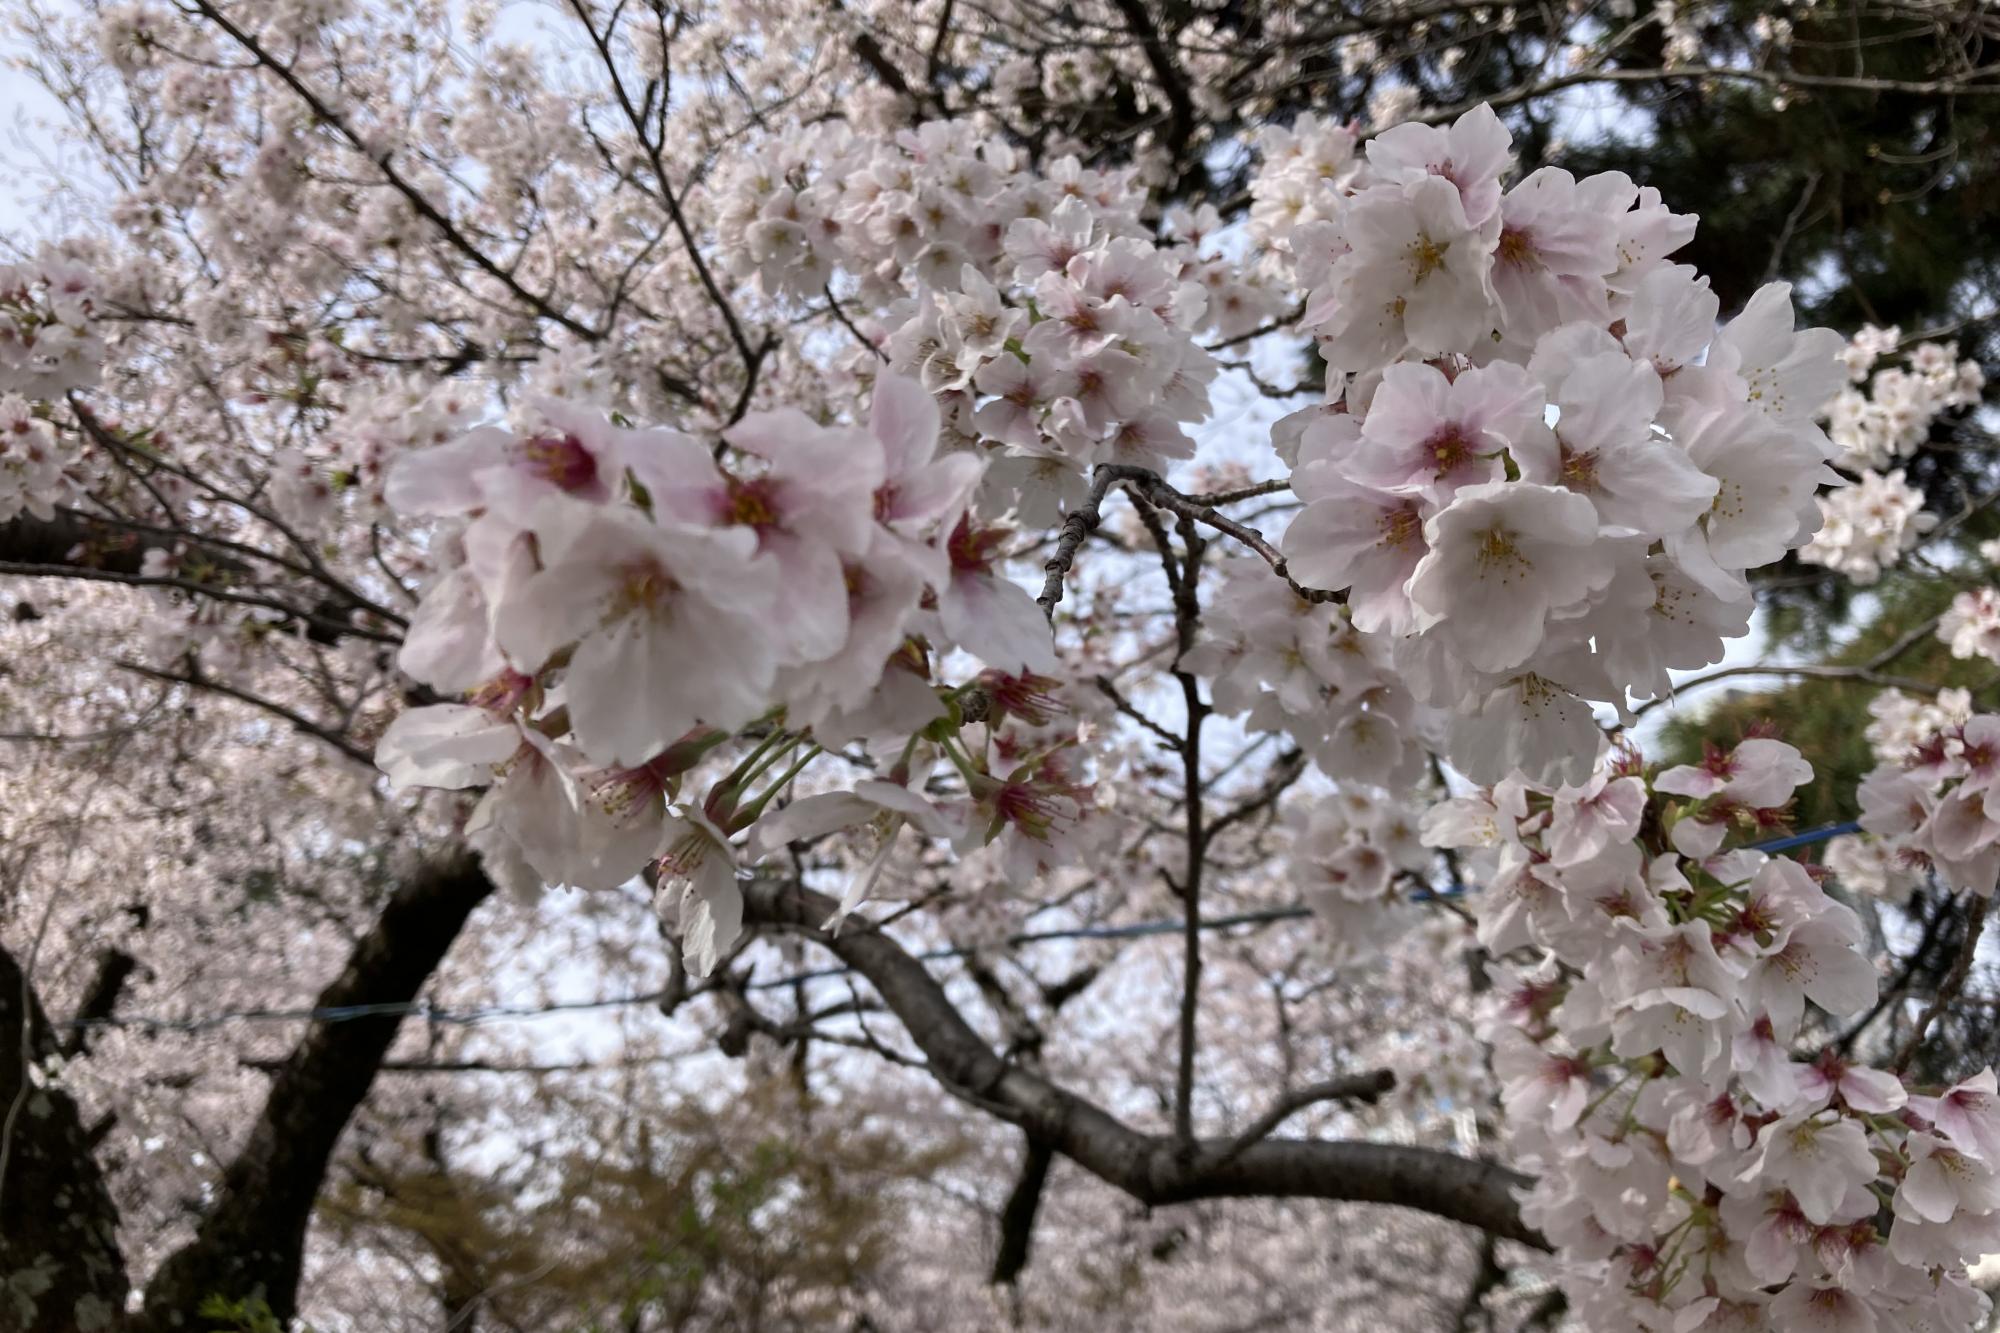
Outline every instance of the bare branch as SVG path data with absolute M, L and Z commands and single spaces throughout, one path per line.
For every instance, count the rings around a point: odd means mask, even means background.
M 1229 349 L 1270 334 L 1287 331 L 1302 317 L 1305 311 L 1305 304 L 1302 300 L 1284 314 L 1266 323 L 1206 345 L 1205 350 L 1212 352 Z
M 1222 1151 L 1213 1165 L 1227 1164 L 1255 1144 L 1267 1138 L 1291 1116 L 1312 1105 L 1331 1100 L 1346 1100 L 1372 1104 L 1396 1085 L 1393 1071 L 1382 1069 L 1365 1074 L 1344 1076 L 1314 1084 L 1285 1093 Z
M 1973 897 L 1967 911 L 1963 937 L 1957 958 L 1912 1031 L 1889 1065 L 1890 1069 L 1899 1074 L 1906 1069 L 1924 1043 L 1931 1027 L 1940 1014 L 1953 1003 L 1964 990 L 1992 904 L 1991 897 Z
M 357 763 L 373 767 L 373 756 L 369 750 L 355 743 L 333 728 L 316 722 L 284 705 L 196 673 L 176 674 L 134 662 L 121 661 L 114 664 L 120 668 L 159 681 L 182 685 L 231 698 L 271 714 L 290 724 L 296 731 L 322 741 Z
M 610 79 L 612 90 L 646 153 L 658 185 L 660 196 L 706 295 L 723 320 L 730 339 L 737 350 L 745 369 L 745 387 L 727 423 L 732 425 L 745 414 L 764 359 L 775 346 L 775 339 L 768 335 L 753 347 L 728 297 L 722 292 L 693 233 L 665 162 L 661 134 L 649 132 L 645 113 L 632 102 L 610 46 L 616 11 L 600 34 L 582 0 L 570 0 L 571 8 L 589 36 Z
M 1067 516 L 1055 551 L 1045 565 L 1045 582 L 1037 603 L 1052 620 L 1054 607 L 1062 598 L 1064 581 L 1084 540 L 1101 525 L 1103 500 L 1113 487 L 1122 486 L 1154 505 L 1179 517 L 1220 531 L 1253 551 L 1304 600 L 1315 603 L 1345 602 L 1346 592 L 1306 588 L 1291 577 L 1284 553 L 1250 526 L 1214 511 L 1230 501 L 1281 490 L 1277 483 L 1261 483 L 1255 487 L 1208 497 L 1191 497 L 1170 486 L 1152 469 L 1122 464 L 1102 464 L 1094 471 L 1090 496 Z
M 1228 1162 L 1215 1164 L 1228 1141 L 1197 1143 L 1191 1158 L 1178 1151 L 1172 1139 L 1135 1130 L 1090 1101 L 994 1054 L 922 965 L 882 932 L 844 932 L 836 937 L 819 928 L 837 907 L 831 898 L 793 885 L 754 880 L 744 885 L 747 921 L 814 941 L 868 979 L 926 1059 L 926 1070 L 945 1087 L 979 1103 L 1049 1144 L 1052 1149 L 1141 1202 L 1154 1205 L 1222 1197 L 1290 1197 L 1393 1204 L 1419 1209 L 1546 1249 L 1546 1241 L 1522 1221 L 1513 1192 L 1528 1181 L 1499 1165 L 1423 1148 L 1360 1142 L 1265 1139 Z
M 999 1237 L 994 1264 L 989 1280 L 995 1284 L 1013 1284 L 1027 1265 L 1030 1254 L 1033 1228 L 1055 1153 L 1046 1143 L 1029 1136 L 1025 1142 L 1021 1172 L 1001 1212 Z

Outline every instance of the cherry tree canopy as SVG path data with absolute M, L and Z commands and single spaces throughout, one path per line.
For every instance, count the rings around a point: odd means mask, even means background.
M 1992 15 L 1976 5 L 1371 5 L 447 3 L 443 0 L 28 0 L 18 58 L 60 114 L 63 173 L 0 263 L 0 867 L 0 1313 L 24 1329 L 1016 1326 L 1964 1330 L 1988 1327 L 1978 1266 L 2000 1247 L 2000 1087 L 1977 1039 L 1993 989 L 1976 950 L 2000 868 L 2000 609 L 1983 404 L 1984 254 L 1961 242 L 1949 282 L 1875 265 L 1991 177 Z M 1883 121 L 1844 175 L 1757 215 L 1759 264 L 1730 215 L 1718 243 L 1673 188 L 1682 101 L 1765 118 L 1865 102 Z M 1800 829 L 1817 757 L 1755 725 L 1670 755 L 1646 717 L 1748 671 L 1877 689 L 1849 718 L 1870 772 L 1826 799 L 1858 820 Z M 1922 580 L 1942 607 L 1858 658 L 1750 660 L 1759 598 L 1865 622 L 1882 579 Z

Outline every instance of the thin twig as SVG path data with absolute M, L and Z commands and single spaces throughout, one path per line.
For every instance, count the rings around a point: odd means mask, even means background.
M 1925 1040 L 1934 1021 L 1962 991 L 1969 977 L 1979 941 L 1991 907 L 1991 898 L 1974 897 L 1967 911 L 1961 948 L 1951 970 L 1940 985 L 1922 1016 L 1890 1065 L 1891 1071 L 1900 1074 L 1906 1069 Z
M 1304 315 L 1305 303 L 1301 301 L 1283 315 L 1267 323 L 1207 345 L 1204 349 L 1213 352 L 1229 349 L 1270 334 L 1285 331 Z
M 1181 738 L 1137 709 L 1118 689 L 1108 676 L 1100 674 L 1093 678 L 1097 689 L 1109 699 L 1120 713 L 1136 722 L 1160 739 L 1170 748 L 1178 749 Z
M 888 354 L 879 346 L 864 335 L 847 314 L 834 294 L 830 283 L 823 288 L 831 312 L 837 319 L 861 345 L 885 363 L 889 360 Z
M 1191 497 L 1176 489 L 1151 469 L 1124 464 L 1103 464 L 1094 471 L 1090 496 L 1067 516 L 1054 553 L 1045 564 L 1045 584 L 1036 602 L 1052 621 L 1054 607 L 1062 598 L 1064 580 L 1084 540 L 1101 524 L 1103 501 L 1113 487 L 1121 486 L 1183 520 L 1208 526 L 1234 539 L 1262 558 L 1302 599 L 1315 604 L 1345 602 L 1346 592 L 1307 588 L 1291 577 L 1285 554 L 1249 525 L 1214 511 L 1220 504 L 1282 489 L 1276 481 L 1208 497 Z
M 160 681 L 180 684 L 221 695 L 255 707 L 287 722 L 296 730 L 324 742 L 357 763 L 372 768 L 375 762 L 371 753 L 330 728 L 318 723 L 286 706 L 223 683 L 201 676 L 175 674 L 130 661 L 119 661 L 113 664 L 119 668 Z
M 1292 484 L 1288 478 L 1268 480 L 1233 489 L 1187 497 L 1193 503 L 1210 507 L 1232 504 L 1247 499 L 1289 491 Z
M 1853 680 L 1923 693 L 1936 693 L 1941 687 L 1913 679 L 1885 674 L 1881 669 L 1915 647 L 1934 631 L 1942 619 L 1941 615 L 1932 617 L 1911 628 L 1866 662 L 1854 664 L 1769 665 L 1751 664 L 1720 668 L 1679 683 L 1669 693 L 1641 703 L 1632 712 L 1635 721 L 1660 705 L 1676 701 L 1680 694 L 1723 679 L 1748 675 L 1786 676 L 1806 679 Z
M 673 185 L 664 160 L 661 138 L 647 132 L 645 114 L 632 103 L 610 46 L 616 11 L 601 35 L 581 0 L 571 0 L 571 6 L 595 47 L 609 77 L 614 94 L 647 155 L 660 189 L 660 196 L 706 295 L 723 319 L 727 332 L 744 364 L 746 384 L 728 424 L 732 425 L 744 415 L 763 361 L 774 343 L 769 335 L 754 347 L 728 298 L 724 295 L 702 252 Z

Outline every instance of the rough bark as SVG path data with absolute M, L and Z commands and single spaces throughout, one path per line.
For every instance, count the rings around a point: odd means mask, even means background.
M 0 1327 L 25 1333 L 90 1333 L 111 1329 L 123 1312 L 129 1280 L 116 1240 L 117 1214 L 75 1103 L 62 1089 L 42 1085 L 29 1066 L 57 1053 L 57 1043 L 31 981 L 13 955 L 0 946 Z
M 307 1226 L 334 1147 L 369 1088 L 397 1032 L 400 1018 L 384 1016 L 315 1025 L 277 1072 L 257 1123 L 219 1183 L 216 1203 L 203 1218 L 192 1241 L 169 1257 L 148 1286 L 138 1331 L 154 1333 L 189 1327 L 202 1302 L 212 1296 L 234 1301 L 262 1300 L 282 1323 L 294 1314 Z M 492 885 L 468 854 L 431 867 L 397 889 L 371 930 L 357 945 L 341 975 L 317 996 L 317 1008 L 412 1001 L 445 955 L 473 910 L 492 892 Z

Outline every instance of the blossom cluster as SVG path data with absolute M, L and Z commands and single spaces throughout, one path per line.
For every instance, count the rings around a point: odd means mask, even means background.
M 1953 656 L 1960 659 L 1981 658 L 2000 663 L 2000 589 L 1982 587 L 1958 593 L 1939 619 L 1937 637 L 1949 646 Z
M 1919 752 L 1936 744 L 1943 733 L 1966 722 L 1973 716 L 1969 690 L 1946 688 L 1930 696 L 1911 695 L 1893 687 L 1879 691 L 1866 707 L 1871 719 L 1864 729 L 1863 738 L 1871 745 L 1881 763 L 1903 763 L 1911 761 Z
M 1422 774 L 1434 716 L 1415 702 L 1397 678 L 1387 641 L 1358 630 L 1340 606 L 1303 600 L 1258 561 L 1238 557 L 1222 564 L 1220 590 L 1202 623 L 1199 641 L 1180 658 L 1182 667 L 1210 682 L 1215 712 L 1244 719 L 1245 726 L 1288 736 L 1321 770 L 1344 783 L 1404 790 Z
M 1843 834 L 1828 840 L 1823 856 L 1824 865 L 1834 881 L 1849 891 L 1893 902 L 1903 902 L 1929 879 L 1926 868 L 1884 840 L 1850 834 Z
M 1485 1024 L 1514 1148 L 1537 1175 L 1522 1213 L 1558 1247 L 1557 1276 L 1586 1327 L 1670 1330 L 1948 1328 L 1982 1327 L 1988 1302 L 1965 1278 L 1964 1264 L 2000 1244 L 2000 1102 L 1991 1070 L 1948 1089 L 1911 1089 L 1894 1073 L 1851 1062 L 1831 1046 L 1802 1062 L 1791 1051 L 1808 1033 L 1808 1003 L 1838 1021 L 1869 1007 L 1878 989 L 1859 918 L 1824 892 L 1804 864 L 1756 849 L 1811 769 L 1789 745 L 1754 739 L 1650 776 L 1634 755 L 1621 754 L 1582 785 L 1548 789 L 1514 781 L 1438 805 L 1424 821 L 1427 841 L 1464 850 L 1487 891 L 1476 897 L 1479 937 L 1495 955 L 1493 1005 Z
M 1885 569 L 1892 567 L 1940 522 L 1936 515 L 1923 511 L 1924 494 L 1907 483 L 1902 468 L 1883 474 L 1865 470 L 1856 484 L 1834 489 L 1819 497 L 1823 525 L 1798 555 L 1802 562 L 1824 566 L 1863 586 L 1875 583 Z
M 363 378 L 339 385 L 326 395 L 340 413 L 324 455 L 287 451 L 274 460 L 272 506 L 300 532 L 320 533 L 347 525 L 394 524 L 396 514 L 385 493 L 393 464 L 410 452 L 444 444 L 465 433 L 477 420 L 483 396 L 463 385 L 401 375 Z
M 1889 687 L 1878 692 L 1867 706 L 1871 719 L 1863 734 L 1875 753 L 1876 767 L 1870 779 L 1881 778 L 1882 783 L 1868 789 L 1878 801 L 1902 788 L 1900 796 L 1909 797 L 1908 789 L 1892 778 L 1924 768 L 1925 757 L 1944 753 L 1974 719 L 1969 690 L 1948 688 L 1926 698 Z M 1866 833 L 1838 835 L 1827 844 L 1824 862 L 1845 889 L 1895 901 L 1929 881 L 1935 864 L 1919 838 Z M 1920 809 L 1907 809 L 1899 818 L 1923 823 Z M 1885 801 L 1882 820 L 1870 820 L 1879 828 L 1891 827 Z M 1941 630 L 1948 642 L 1952 636 Z
M 75 492 L 74 450 L 52 425 L 45 404 L 96 383 L 104 355 L 103 343 L 91 319 L 96 285 L 90 269 L 80 262 L 52 254 L 23 264 L 0 264 L 0 524 L 27 512 L 43 520 L 52 516 L 54 506 L 70 500 Z
M 992 844 L 1018 874 L 1073 861 L 1093 797 L 1075 762 L 1078 728 L 1030 737 L 1003 721 L 1045 726 L 1061 713 L 1040 670 L 1054 665 L 1047 627 L 1031 598 L 994 568 L 1005 530 L 977 524 L 966 512 L 982 463 L 967 453 L 937 454 L 941 420 L 932 397 L 912 380 L 881 376 L 867 426 L 821 426 L 795 412 L 752 413 L 723 435 L 723 454 L 675 430 L 620 428 L 591 411 L 545 399 L 536 431 L 483 427 L 447 444 L 404 454 L 388 472 L 385 495 L 398 512 L 442 521 L 438 542 L 450 560 L 414 616 L 400 663 L 418 681 L 469 700 L 407 711 L 380 741 L 377 760 L 397 786 L 487 787 L 466 828 L 492 861 L 521 866 L 520 881 L 609 888 L 659 859 L 693 965 L 705 973 L 734 941 L 741 916 L 735 835 L 762 854 L 857 823 L 958 838 L 968 850 Z M 824 747 L 886 736 L 897 776 L 771 811 L 783 835 L 756 821 Z M 682 778 L 741 735 L 748 753 L 696 803 L 675 804 Z M 955 691 L 934 684 L 931 644 L 978 655 L 990 669 Z M 963 807 L 948 815 L 919 792 L 940 755 L 959 770 Z M 978 690 L 985 724 L 976 743 L 959 735 L 967 689 Z
M 53 517 L 55 505 L 69 501 L 75 489 L 70 466 L 72 456 L 50 421 L 19 393 L 0 394 L 0 523 L 9 522 L 24 512 L 44 520 Z
M 1857 474 L 1856 484 L 1831 490 L 1819 498 L 1824 524 L 1800 555 L 1801 561 L 1825 566 L 1864 586 L 1873 583 L 1938 524 L 1937 516 L 1922 513 L 1923 494 L 1906 482 L 1903 470 L 1877 471 L 1892 460 L 1912 455 L 1930 439 L 1934 422 L 1944 413 L 1971 408 L 1979 402 L 1986 381 L 1976 360 L 1958 360 L 1956 343 L 1924 341 L 1902 354 L 1905 365 L 1874 371 L 1867 395 L 1850 383 L 1822 407 L 1839 466 Z M 1848 378 L 1856 384 L 1866 381 L 1879 359 L 1900 352 L 1900 329 L 1864 326 L 1840 353 Z
M 51 255 L 41 260 L 18 264 L 0 264 L 0 393 L 16 393 L 32 400 L 50 400 L 96 382 L 103 356 L 103 344 L 91 320 L 96 285 L 90 270 L 79 262 Z
M 1354 626 L 1393 641 L 1395 670 L 1420 700 L 1449 714 L 1444 754 L 1474 781 L 1496 782 L 1518 768 L 1537 780 L 1582 780 L 1597 750 L 1591 705 L 1662 694 L 1670 670 L 1711 664 L 1748 621 L 1748 572 L 1802 544 L 1820 524 L 1814 498 L 1832 449 L 1812 414 L 1840 383 L 1836 334 L 1794 330 L 1789 287 L 1769 284 L 1718 334 L 1718 300 L 1692 268 L 1665 259 L 1692 236 L 1695 223 L 1615 172 L 1580 180 L 1546 167 L 1509 186 L 1510 134 L 1483 106 L 1446 128 L 1403 124 L 1367 142 L 1364 166 L 1328 178 L 1314 203 L 1330 220 L 1298 222 L 1288 238 L 1309 300 L 1303 318 L 1329 368 L 1328 403 L 1294 419 L 1293 489 L 1307 504 L 1283 538 L 1291 575 L 1310 587 L 1345 591 Z
M 1822 410 L 1840 465 L 1858 473 L 1879 469 L 1898 458 L 1908 458 L 1929 440 L 1933 423 L 1941 414 L 1978 404 L 1986 382 L 1978 361 L 1959 358 L 1956 342 L 1922 341 L 1902 352 L 1900 329 L 1864 326 L 1840 354 L 1851 383 L 1829 398 Z M 1899 354 L 1904 364 L 1875 370 L 1879 359 Z M 1867 393 L 1855 386 L 1867 381 Z
M 1347 185 L 1362 168 L 1357 129 L 1306 112 L 1289 126 L 1268 126 L 1259 131 L 1255 143 L 1261 161 L 1252 181 L 1249 226 L 1252 236 L 1266 245 L 1288 248 L 1292 232 L 1300 223 L 1333 221 Z
M 585 40 L 492 40 L 492 4 L 367 7 L 336 0 L 180 7 L 116 2 L 30 26 L 35 69 L 88 76 L 92 30 L 116 74 L 57 91 L 126 188 L 94 216 L 125 262 L 26 264 L 0 278 L 0 521 L 86 498 L 118 538 L 65 557 L 103 581 L 21 606 L 39 694 L 89 696 L 90 713 L 24 710 L 50 741 L 116 736 L 138 781 L 108 837 L 143 844 L 132 869 L 232 908 L 275 871 L 337 929 L 309 952 L 267 930 L 297 975 L 332 974 L 410 854 L 468 841 L 511 888 L 651 881 L 696 973 L 728 967 L 752 881 L 837 888 L 842 916 L 872 894 L 951 895 L 941 918 L 897 918 L 903 948 L 1008 949 L 1026 913 L 1156 916 L 1162 879 L 1197 925 L 1245 890 L 1312 904 L 1343 960 L 1380 943 L 1401 989 L 1328 985 L 1296 966 L 1287 930 L 1214 948 L 1186 1014 L 1235 1039 L 1183 1057 L 1202 1077 L 1177 1110 L 1208 1132 L 1235 1101 L 1266 997 L 1227 978 L 1269 972 L 1289 1082 L 1295 1054 L 1392 1064 L 1402 1128 L 1475 1123 L 1491 1078 L 1462 1025 L 1455 917 L 1411 906 L 1437 875 L 1406 794 L 1440 748 L 1481 781 L 1521 765 L 1585 783 L 1496 790 L 1526 884 L 1491 904 L 1490 944 L 1547 950 L 1560 1001 L 1522 1040 L 1587 1062 L 1588 1103 L 1546 1144 L 1553 1194 L 1586 1181 L 1592 1209 L 1645 1211 L 1650 1175 L 1623 1193 L 1618 1156 L 1675 1127 L 1644 1098 L 1722 1078 L 1751 1139 L 1804 1104 L 1736 1091 L 1736 1030 L 1800 975 L 1809 999 L 1848 1005 L 1861 994 L 1840 914 L 1741 843 L 1768 826 L 1797 758 L 1757 743 L 1684 775 L 1585 774 L 1602 738 L 1590 705 L 1663 690 L 1668 670 L 1709 661 L 1750 614 L 1742 572 L 1799 545 L 1825 444 L 1794 410 L 1821 388 L 1824 335 L 1797 336 L 1780 288 L 1716 338 L 1716 302 L 1672 256 L 1695 225 L 1626 179 L 1514 170 L 1491 113 L 1379 135 L 1295 109 L 1369 88 L 1368 125 L 1414 110 L 1413 57 L 1439 73 L 1499 40 L 1563 50 L 1558 19 L 1373 7 L 1348 39 L 1275 9 L 1254 42 L 1241 14 L 1170 6 L 1151 41 L 1134 5 L 889 4 L 688 6 L 657 25 L 617 6 L 574 6 Z M 1235 504 L 1184 497 L 1171 612 L 1117 528 L 1090 529 L 1056 631 L 1008 572 L 1043 560 L 1107 463 L 1164 472 L 1191 455 L 1224 345 L 1294 353 L 1305 298 L 1331 374 L 1326 402 L 1290 421 L 1242 480 L 1286 473 L 1303 513 L 1284 547 L 1195 534 Z M 1062 1050 L 1077 1023 L 1154 1012 L 1148 949 L 1063 945 L 1103 981 L 1047 1043 L 1048 1072 L 1118 1114 L 1144 1117 L 1160 1062 L 1151 1042 L 1113 1041 L 1087 1071 Z M 1886 565 L 1925 521 L 1892 482 L 1864 482 L 1823 507 L 1841 569 Z M 525 967 L 576 964 L 569 940 L 611 918 L 552 905 L 468 933 L 439 987 L 535 934 Z M 1649 1298 L 1686 1326 L 1807 1292 L 1688 1275 Z M 387 807 L 305 753 L 375 740 L 393 785 L 447 790 Z M 1699 921 L 1709 924 L 1715 1000 L 1641 982 Z M 1890 1113 L 1969 1154 L 1982 1087 Z M 173 947 L 220 916 L 155 912 L 153 996 L 187 991 Z M 155 798 L 205 769 L 272 775 L 214 831 L 207 788 Z M 1701 16 L 1665 4 L 1639 25 L 1672 65 L 1701 57 Z M 1244 224 L 1160 200 L 1233 191 L 1247 140 L 1262 154 Z M 1272 830 L 1261 814 L 1308 761 L 1337 779 Z M 129 463 L 79 492 L 59 453 L 82 437 Z M 1883 1082 L 1824 1068 L 1830 1134 Z M 141 1180 L 175 1228 L 212 1171 Z M 364 851 L 337 899 L 295 876 L 298 862 Z M 1842 847 L 1889 885 L 1922 867 L 1871 838 Z M 856 1112 L 908 1089 L 850 1087 L 846 1060 L 810 1071 Z M 1674 1261 L 1671 1201 L 1618 1235 Z M 1889 1194 L 1914 1135 L 1865 1121 Z M 1929 738 L 1966 722 L 1917 704 L 1878 725 Z M 1205 697 L 1221 715 L 1287 738 L 1229 755 Z M 1871 1311 L 1915 1319 L 1902 1266 L 1865 1297 Z M 1838 1276 L 1837 1233 L 1814 1234 L 1796 1281 Z M 1927 1184 L 1909 1206 L 1967 1236 L 1985 1196 L 1950 1216 Z M 1671 1178 L 1704 1205 L 1714 1154 Z M 1978 602 L 1949 631 L 1984 645 L 1990 612 Z M 1580 1285 L 1607 1242 L 1592 1231 L 1571 1251 Z M 1585 75 L 1614 63 L 1614 41 L 1570 56 Z M 955 106 L 973 119 L 902 129 L 907 117 Z M 1152 520 L 1170 482 L 1130 495 Z M 136 1049 L 105 1031 L 99 1065 Z M 1185 694 L 1138 678 L 1171 665 Z M 117 355 L 97 392 L 98 334 Z
M 1217 223 L 1213 209 L 1176 211 L 1170 238 L 1159 238 L 1138 219 L 1132 169 L 1100 171 L 1064 157 L 1041 171 L 1026 170 L 1019 150 L 962 122 L 931 122 L 887 139 L 831 122 L 774 146 L 771 158 L 748 158 L 724 184 L 722 209 L 725 262 L 774 298 L 842 300 L 858 309 L 891 370 L 913 376 L 939 398 L 950 430 L 997 453 L 986 483 L 994 500 L 1011 500 L 1031 525 L 1054 521 L 1062 504 L 1080 501 L 1090 466 L 1109 462 L 1159 469 L 1194 452 L 1185 427 L 1204 418 L 1217 364 L 1192 335 L 1207 329 L 1228 336 L 1252 330 L 1284 308 L 1281 289 L 1204 249 Z
M 1301 899 L 1323 923 L 1336 962 L 1371 956 L 1416 926 L 1417 913 L 1411 901 L 1418 886 L 1427 885 L 1435 854 L 1419 838 L 1417 806 L 1378 788 L 1344 784 L 1339 792 L 1299 804 L 1286 813 L 1292 832 L 1289 872 Z
M 1886 854 L 1906 865 L 1930 869 L 1948 886 L 1989 897 L 2000 879 L 2000 800 L 1990 812 L 1987 803 L 2000 776 L 2000 716 L 1982 713 L 1951 720 L 1922 736 L 1915 745 L 1894 756 L 1878 752 L 1878 763 L 1858 789 L 1861 828 L 1888 844 Z

